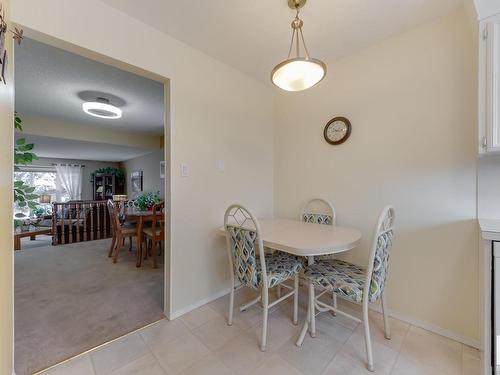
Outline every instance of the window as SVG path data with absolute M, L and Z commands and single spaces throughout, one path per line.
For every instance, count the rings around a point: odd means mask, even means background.
M 56 173 L 54 169 L 50 168 L 32 168 L 31 166 L 27 168 L 25 167 L 20 171 L 14 172 L 14 180 L 20 180 L 32 187 L 36 187 L 34 193 L 41 195 L 49 195 L 51 198 L 51 202 L 57 201 L 57 194 Z M 14 202 L 14 214 L 21 213 L 27 216 L 30 216 L 30 209 L 26 207 L 20 207 Z M 64 202 L 69 200 L 69 194 L 62 188 L 60 201 Z M 51 213 L 52 203 L 40 203 L 40 207 L 45 208 L 47 213 Z

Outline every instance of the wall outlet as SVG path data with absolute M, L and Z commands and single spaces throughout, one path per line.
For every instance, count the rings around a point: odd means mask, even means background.
M 189 175 L 189 166 L 186 164 L 182 163 L 180 166 L 180 169 L 181 177 L 188 177 Z
M 217 168 L 219 172 L 224 172 L 225 170 L 225 161 L 223 160 L 218 160 L 217 163 Z

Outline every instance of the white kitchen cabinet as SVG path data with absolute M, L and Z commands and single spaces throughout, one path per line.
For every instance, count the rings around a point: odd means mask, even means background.
M 480 56 L 479 63 L 479 154 L 500 153 L 500 14 L 483 20 L 480 24 L 479 35 Z

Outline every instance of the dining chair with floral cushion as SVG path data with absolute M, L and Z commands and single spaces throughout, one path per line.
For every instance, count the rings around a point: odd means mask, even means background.
M 109 214 L 112 232 L 112 240 L 110 248 L 108 253 L 108 257 L 113 257 L 113 263 L 117 262 L 120 250 L 123 248 L 125 240 L 128 237 L 130 240 L 130 248 L 132 241 L 132 237 L 138 237 L 137 227 L 133 224 L 122 224 L 120 217 L 120 213 L 117 208 L 114 202 L 111 199 L 107 201 L 108 212 Z M 137 246 L 138 257 L 140 258 L 139 246 Z
M 376 226 L 373 243 L 367 267 L 358 266 L 342 260 L 324 261 L 319 260 L 306 268 L 304 275 L 309 283 L 310 317 L 311 336 L 315 337 L 315 319 L 316 309 L 323 311 L 330 310 L 341 314 L 363 324 L 367 357 L 367 368 L 370 372 L 374 370 L 368 311 L 368 304 L 381 300 L 384 322 L 385 338 L 390 340 L 390 330 L 388 318 L 388 311 L 385 293 L 390 251 L 393 243 L 395 214 L 392 206 L 388 206 L 383 209 Z M 334 292 L 342 298 L 362 305 L 362 320 L 357 318 L 319 300 L 324 292 Z M 315 298 L 315 287 L 324 290 Z
M 164 242 L 165 232 L 164 207 L 165 203 L 161 202 L 157 204 L 154 204 L 152 208 L 153 218 L 151 222 L 151 226 L 144 227 L 143 230 L 144 239 L 146 243 L 146 248 L 144 256 L 144 259 L 147 259 L 148 252 L 151 251 L 153 259 L 153 268 L 157 268 L 157 255 L 161 255 L 161 244 Z
M 298 276 L 302 266 L 301 262 L 294 256 L 280 252 L 265 254 L 259 222 L 251 212 L 239 204 L 233 204 L 227 208 L 224 218 L 224 223 L 230 270 L 231 289 L 230 294 L 228 325 L 232 325 L 233 321 L 234 294 L 237 281 L 244 286 L 260 292 L 259 297 L 247 304 L 239 308 L 241 312 L 253 304 L 260 302 L 263 309 L 263 321 L 260 347 L 261 351 L 266 351 L 268 315 L 269 309 L 288 298 L 293 296 L 293 323 L 297 325 L 298 313 L 298 294 L 299 280 Z M 270 303 L 268 290 L 279 284 L 292 291 Z M 293 287 L 283 283 L 291 279 L 295 282 Z
M 312 198 L 303 207 L 300 214 L 300 221 L 305 222 L 326 225 L 336 225 L 337 215 L 336 217 L 336 212 L 332 204 L 327 200 L 320 198 Z M 330 260 L 334 259 L 334 255 L 325 255 L 316 258 L 322 260 Z M 332 295 L 333 306 L 337 308 L 337 295 L 333 292 Z M 307 259 L 303 258 L 302 260 L 304 268 L 307 266 Z M 332 311 L 332 315 L 336 316 L 336 313 Z M 278 296 L 280 292 L 278 289 Z
M 306 222 L 319 224 L 334 225 L 336 224 L 336 213 L 331 203 L 324 199 L 320 198 L 313 198 L 307 202 L 301 211 L 300 218 L 301 221 Z

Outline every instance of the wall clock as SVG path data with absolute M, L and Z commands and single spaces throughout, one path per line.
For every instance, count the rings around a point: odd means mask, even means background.
M 326 125 L 324 129 L 324 137 L 327 142 L 332 145 L 337 145 L 341 144 L 346 141 L 349 137 L 351 132 L 351 123 L 347 118 L 343 117 L 335 117 L 329 121 Z

